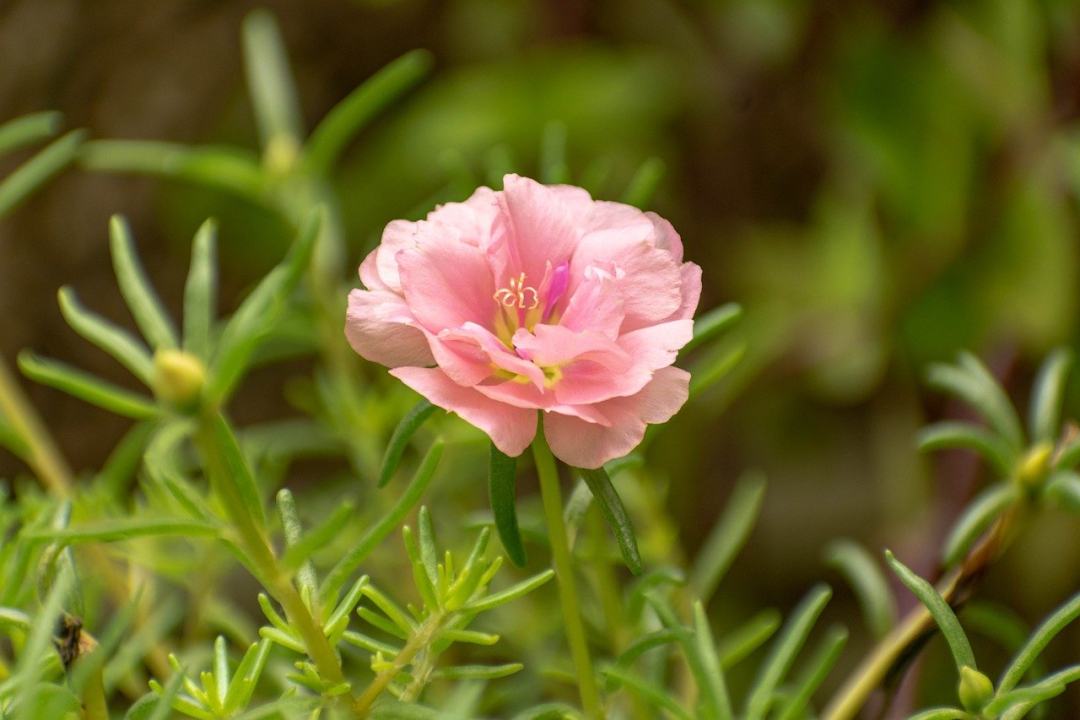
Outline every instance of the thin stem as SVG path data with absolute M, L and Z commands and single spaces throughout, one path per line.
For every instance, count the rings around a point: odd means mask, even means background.
M 323 679 L 333 684 L 342 683 L 344 678 L 340 661 L 322 630 L 315 621 L 287 573 L 283 572 L 265 533 L 244 503 L 242 494 L 233 479 L 225 456 L 226 452 L 218 443 L 218 435 L 214 432 L 212 415 L 208 413 L 200 424 L 197 440 L 203 455 L 213 488 L 220 495 L 229 518 L 237 533 L 240 546 L 246 554 L 253 570 L 270 593 L 282 606 L 290 623 L 294 625 L 304 641 L 305 647 Z
M 62 498 L 70 497 L 73 484 L 71 471 L 44 425 L 16 382 L 4 360 L 0 357 L 0 411 L 26 445 L 28 450 L 26 461 L 52 495 Z
M 540 485 L 541 493 L 552 552 L 552 559 L 557 580 L 566 635 L 575 667 L 582 704 L 586 716 L 599 720 L 603 719 L 603 714 L 582 620 L 564 519 L 559 478 L 554 459 L 544 437 L 542 428 L 539 428 L 532 447 Z
M 382 669 L 353 704 L 353 711 L 361 718 L 367 717 L 374 702 L 400 672 L 408 666 L 417 653 L 428 647 L 443 621 L 444 615 L 440 612 L 430 616 L 411 637 L 404 647 L 394 658 L 390 666 Z
M 83 710 L 83 717 L 87 720 L 109 720 L 109 715 L 104 685 L 102 668 L 94 670 L 82 692 Z
M 883 637 L 830 701 L 822 715 L 823 720 L 851 720 L 865 704 L 870 695 L 901 658 L 909 647 L 934 625 L 928 610 L 920 603 L 890 633 Z M 988 535 L 969 552 L 961 566 L 951 573 L 938 584 L 937 590 L 946 601 L 955 606 L 970 587 L 1007 548 L 1015 536 L 1015 527 L 1023 508 L 1014 507 L 999 518 Z

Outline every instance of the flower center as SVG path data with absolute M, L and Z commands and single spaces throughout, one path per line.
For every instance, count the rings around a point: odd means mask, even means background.
M 523 271 L 518 277 L 510 279 L 507 287 L 501 288 L 494 293 L 493 298 L 505 308 L 509 309 L 514 308 L 531 310 L 539 306 L 539 294 L 534 287 L 526 285 L 526 276 Z

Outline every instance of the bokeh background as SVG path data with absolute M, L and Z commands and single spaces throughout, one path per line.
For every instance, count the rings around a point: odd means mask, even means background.
M 371 125 L 349 150 L 335 181 L 355 266 L 391 218 L 421 215 L 433 202 L 463 197 L 499 166 L 535 174 L 542 145 L 565 137 L 569 174 L 600 197 L 617 199 L 643 161 L 665 170 L 650 205 L 673 222 L 705 276 L 704 310 L 734 299 L 747 309 L 737 333 L 749 350 L 733 376 L 685 409 L 651 451 L 671 482 L 666 494 L 683 551 L 694 553 L 742 471 L 760 468 L 771 482 L 762 519 L 714 607 L 721 614 L 769 603 L 786 608 L 818 577 L 841 583 L 821 564 L 822 547 L 836 536 L 854 537 L 874 549 L 887 545 L 925 575 L 935 573 L 938 546 L 956 513 L 978 488 L 984 470 L 963 455 L 920 458 L 913 437 L 925 422 L 965 412 L 924 389 L 925 366 L 967 347 L 984 358 L 1021 403 L 1042 355 L 1058 345 L 1076 345 L 1080 160 L 1080 6 L 1068 0 L 887 1 L 825 0 L 550 0 L 297 0 L 266 3 L 282 25 L 308 128 L 362 80 L 411 48 L 428 48 L 436 63 L 429 78 Z M 255 4 L 228 0 L 8 0 L 0 3 L 0 119 L 52 108 L 96 137 L 257 146 L 257 132 L 246 94 L 238 27 Z M 114 211 L 130 217 L 146 264 L 171 309 L 178 309 L 192 231 L 209 214 L 222 219 L 223 304 L 227 307 L 282 254 L 289 238 L 279 221 L 246 202 L 181 184 L 73 169 L 0 223 L 0 350 L 8 359 L 25 346 L 71 361 L 123 385 L 131 380 L 64 326 L 54 299 L 57 286 L 72 283 L 87 303 L 112 318 L 127 319 L 107 259 L 106 223 Z M 1080 585 L 1080 534 L 1074 521 L 1047 513 L 985 578 L 985 595 L 1036 621 Z M 49 389 L 29 388 L 77 469 L 98 468 L 127 424 Z M 280 372 L 259 372 L 235 404 L 239 420 L 286 416 Z M 922 671 L 930 701 L 951 695 L 944 651 L 934 644 Z M 1080 658 L 1080 633 L 1076 628 L 1056 646 L 1056 661 Z M 838 617 L 858 612 L 843 589 L 830 611 Z M 1080 715 L 1080 690 L 1056 707 L 1067 717 Z M 870 641 L 857 635 L 844 658 L 850 666 Z M 1070 384 L 1068 410 L 1080 414 L 1080 382 Z M 21 472 L 14 460 L 0 455 L 0 478 Z M 368 382 L 385 383 L 382 370 L 367 368 Z

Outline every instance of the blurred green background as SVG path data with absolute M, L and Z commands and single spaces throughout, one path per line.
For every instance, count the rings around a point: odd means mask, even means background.
M 686 408 L 650 452 L 671 481 L 666 493 L 683 553 L 693 554 L 744 469 L 763 469 L 771 482 L 764 515 L 716 605 L 720 613 L 771 603 L 786 606 L 819 576 L 840 582 L 821 565 L 821 549 L 832 537 L 851 536 L 876 549 L 887 544 L 923 574 L 933 574 L 940 541 L 958 511 L 979 486 L 982 469 L 964 454 L 919 458 L 913 435 L 926 421 L 966 412 L 925 391 L 921 379 L 925 365 L 967 347 L 983 357 L 1020 401 L 1044 352 L 1076 343 L 1080 150 L 1080 4 L 1063 0 L 890 1 L 694 0 L 537 1 L 533 0 L 298 0 L 269 3 L 284 32 L 308 127 L 366 77 L 411 48 L 431 49 L 436 64 L 430 78 L 366 130 L 347 154 L 336 184 L 355 266 L 391 218 L 421 215 L 433 202 L 463 197 L 500 167 L 536 175 L 541 144 L 565 138 L 569 174 L 599 197 L 617 199 L 641 163 L 658 157 L 665 171 L 651 206 L 674 223 L 706 279 L 702 310 L 737 299 L 748 311 L 738 330 L 749 352 L 732 377 Z M 0 119 L 53 108 L 97 137 L 258 146 L 240 59 L 239 25 L 253 3 L 203 0 L 11 0 L 0 5 Z M 281 256 L 289 237 L 276 220 L 251 204 L 190 186 L 76 171 L 67 172 L 0 225 L 0 350 L 8 359 L 25 346 L 75 363 L 123 385 L 131 380 L 67 329 L 56 310 L 55 288 L 72 283 L 89 305 L 114 318 L 126 318 L 107 260 L 106 222 L 115 211 L 130 217 L 146 264 L 171 309 L 178 310 L 191 233 L 207 214 L 221 217 L 225 307 Z M 1046 515 L 992 571 L 984 593 L 1035 622 L 1080 585 L 1080 532 L 1063 517 Z M 77 468 L 98 468 L 126 424 L 55 391 L 33 386 L 30 391 Z M 289 415 L 280 390 L 289 368 L 258 372 L 234 406 L 241 422 Z M 1080 631 L 1061 640 L 1058 658 L 1080 658 Z M 843 591 L 830 613 L 855 616 L 855 602 Z M 932 676 L 945 655 L 936 642 L 923 674 Z M 13 459 L 0 456 L 0 478 L 20 472 Z M 1073 382 L 1068 410 L 1080 412 L 1080 383 Z M 849 666 L 868 641 L 857 636 L 845 659 Z M 365 368 L 368 381 L 389 385 L 381 368 Z M 1080 714 L 1080 691 L 1074 688 L 1065 713 Z M 459 501 L 471 511 L 485 505 L 479 494 Z

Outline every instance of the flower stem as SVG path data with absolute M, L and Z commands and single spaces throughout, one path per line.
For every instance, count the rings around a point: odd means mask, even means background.
M 560 483 L 554 459 L 544 437 L 542 429 L 538 429 L 532 448 L 540 484 L 541 493 L 552 552 L 552 560 L 556 574 L 566 635 L 578 679 L 578 686 L 585 716 L 598 720 L 603 719 L 603 714 L 582 620 L 564 519 Z
M 307 651 L 323 679 L 333 684 L 341 683 L 344 679 L 340 661 L 322 630 L 303 601 L 288 575 L 283 572 L 264 529 L 250 508 L 246 506 L 243 495 L 235 480 L 228 459 L 229 449 L 214 428 L 214 422 L 220 423 L 231 435 L 232 431 L 223 417 L 215 417 L 217 410 L 210 410 L 201 419 L 196 440 L 204 458 L 214 492 L 218 493 L 251 569 L 273 597 L 281 604 L 290 623 L 294 625 L 303 640 Z
M 823 720 L 850 720 L 858 714 L 870 696 L 913 643 L 933 626 L 933 619 L 925 606 L 918 604 L 890 633 L 886 635 L 856 669 L 831 700 L 822 714 Z M 967 555 L 961 565 L 942 580 L 935 589 L 951 606 L 956 606 L 986 570 L 1011 544 L 1022 509 L 1014 507 L 1000 516 L 988 533 Z

